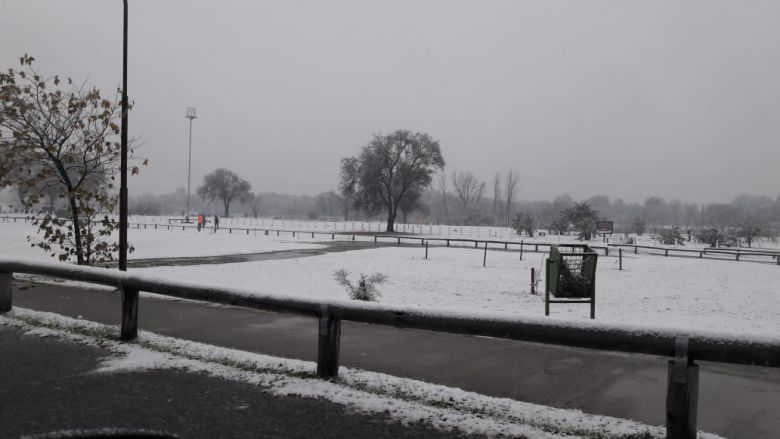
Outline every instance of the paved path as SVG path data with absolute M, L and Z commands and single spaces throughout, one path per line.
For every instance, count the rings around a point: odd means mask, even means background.
M 182 266 L 236 263 L 271 260 L 298 258 L 310 256 L 316 256 L 334 252 L 340 252 L 363 249 L 389 246 L 389 244 L 360 241 L 324 241 L 313 243 L 323 246 L 322 248 L 310 249 L 297 249 L 255 253 L 232 254 L 208 256 L 174 257 L 138 259 L 128 259 L 128 268 L 142 268 L 164 266 Z M 108 267 L 117 267 L 116 263 L 99 264 Z
M 662 425 L 664 421 L 667 358 L 611 353 L 505 340 L 402 329 L 348 322 L 342 322 L 341 365 L 355 367 L 433 382 L 490 395 L 642 421 L 654 425 Z M 314 361 L 316 352 L 316 320 L 310 318 L 190 302 L 143 297 L 139 306 L 139 325 L 142 330 L 243 350 Z M 768 439 L 777 437 L 780 425 L 777 409 L 780 405 L 780 370 L 760 367 L 735 366 L 701 362 L 699 424 L 702 429 L 733 438 Z M 119 294 L 71 287 L 16 282 L 14 305 L 113 324 L 120 321 Z
M 63 430 L 117 428 L 166 431 L 182 438 L 410 438 L 449 438 L 453 434 L 434 430 L 428 426 L 419 424 L 404 426 L 384 415 L 359 415 L 348 410 L 345 406 L 324 400 L 293 397 L 275 397 L 260 391 L 253 385 L 180 370 L 160 370 L 103 374 L 93 373 L 102 358 L 108 357 L 111 353 L 95 348 L 64 341 L 24 335 L 18 330 L 0 326 L 0 438 L 11 438 Z

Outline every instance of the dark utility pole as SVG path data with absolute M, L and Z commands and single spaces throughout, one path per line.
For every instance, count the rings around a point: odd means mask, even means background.
M 127 251 L 128 247 L 127 238 L 128 216 L 128 199 L 127 176 L 128 134 L 128 108 L 127 85 L 127 50 L 128 28 L 128 5 L 127 0 L 123 0 L 124 6 L 123 49 L 123 70 L 122 103 L 121 138 L 121 159 L 120 172 L 121 176 L 120 189 L 120 205 L 119 214 L 120 218 L 119 245 L 119 268 L 122 272 L 127 270 Z

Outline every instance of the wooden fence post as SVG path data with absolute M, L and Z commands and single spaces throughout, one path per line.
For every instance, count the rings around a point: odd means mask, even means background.
M 688 337 L 680 337 L 675 342 L 675 359 L 668 362 L 668 378 L 666 408 L 666 439 L 696 439 L 697 433 L 697 409 L 699 368 L 688 355 Z
M 317 363 L 317 377 L 328 380 L 335 380 L 338 376 L 340 343 L 341 321 L 342 320 L 324 315 L 319 318 L 318 348 Z
M 536 274 L 535 271 L 535 267 L 532 267 L 531 270 L 531 293 L 532 295 L 536 295 L 536 285 L 535 278 Z
M 0 313 L 11 311 L 12 307 L 12 285 L 13 277 L 12 273 L 8 272 L 0 272 Z
M 549 296 L 550 296 L 549 286 L 550 284 L 550 266 L 551 262 L 548 257 L 545 261 L 545 316 L 549 316 L 550 310 Z
M 485 242 L 484 246 L 483 263 L 483 267 L 486 267 L 486 263 L 487 247 L 487 242 Z
M 428 257 L 428 243 L 426 240 L 425 245 L 425 258 L 427 261 Z
M 623 266 L 622 262 L 623 258 L 622 257 L 622 248 L 619 248 L 619 270 L 623 271 L 622 270 L 622 266 Z
M 124 341 L 134 340 L 137 336 L 138 320 L 138 300 L 139 292 L 136 290 L 122 288 L 121 292 L 122 296 L 122 314 L 120 335 L 120 339 Z

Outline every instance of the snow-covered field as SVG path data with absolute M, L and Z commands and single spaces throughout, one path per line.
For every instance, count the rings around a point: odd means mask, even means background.
M 208 229 L 200 232 L 194 229 L 180 230 L 128 229 L 128 242 L 136 249 L 129 255 L 129 259 L 134 259 L 221 255 L 255 253 L 300 249 L 320 248 L 323 246 L 309 242 L 298 242 L 288 237 L 272 238 L 261 235 L 246 235 L 222 233 L 213 234 Z M 27 240 L 27 236 L 37 237 L 35 228 L 28 223 L 19 222 L 0 223 L 0 254 L 27 259 L 53 260 L 39 248 L 33 248 Z
M 424 237 L 447 238 L 460 238 L 464 239 L 536 242 L 545 243 L 581 243 L 572 235 L 561 236 L 548 234 L 531 237 L 518 235 L 514 230 L 507 227 L 411 224 L 395 222 L 395 231 L 402 234 L 417 235 Z M 386 223 L 374 221 L 340 221 L 298 220 L 267 218 L 235 217 L 233 218 L 220 218 L 220 225 L 224 234 L 228 227 L 242 228 L 299 231 L 322 233 L 332 233 L 369 232 L 380 233 L 385 231 Z M 639 245 L 686 249 L 698 249 L 709 246 L 693 241 L 687 242 L 683 245 L 663 245 L 653 238 L 651 232 L 639 237 L 631 235 Z M 131 225 L 138 223 L 168 225 L 170 220 L 178 221 L 182 218 L 178 216 L 162 216 L 130 215 L 129 220 Z M 617 233 L 608 237 L 605 243 L 599 235 L 587 243 L 591 245 L 604 246 L 607 242 L 620 244 L 628 242 L 629 235 Z M 753 249 L 780 250 L 780 239 L 770 239 L 764 238 L 753 244 Z M 21 218 L 23 214 L 3 214 Z M 213 217 L 207 217 L 210 226 Z
M 250 286 L 265 293 L 336 299 L 347 299 L 347 294 L 333 279 L 333 272 L 342 268 L 351 272 L 353 281 L 361 273 L 381 272 L 389 276 L 389 282 L 381 288 L 380 303 L 414 305 L 463 311 L 505 312 L 537 316 L 544 316 L 543 295 L 530 295 L 530 268 L 542 268 L 544 253 L 526 253 L 522 262 L 516 252 L 488 251 L 486 268 L 482 267 L 482 250 L 431 247 L 428 260 L 423 259 L 425 249 L 404 247 L 358 250 L 312 257 L 221 265 L 207 270 L 197 267 L 162 267 L 143 269 L 145 273 L 168 279 L 180 279 L 238 287 Z M 780 329 L 780 298 L 776 287 L 780 282 L 780 266 L 640 255 L 624 258 L 624 270 L 619 272 L 615 258 L 600 257 L 597 272 L 597 320 L 606 322 L 640 324 L 686 329 L 724 330 L 745 333 L 777 334 Z M 550 318 L 587 319 L 589 310 L 587 304 L 552 304 Z
M 258 292 L 329 299 L 347 299 L 347 293 L 333 280 L 333 272 L 340 269 L 350 271 L 353 282 L 361 273 L 381 272 L 388 276 L 389 282 L 381 288 L 380 302 L 395 305 L 416 305 L 446 310 L 516 313 L 531 316 L 544 316 L 543 295 L 530 295 L 530 271 L 533 266 L 542 274 L 544 253 L 525 253 L 522 262 L 517 252 L 488 250 L 486 267 L 482 267 L 483 249 L 431 247 L 426 261 L 424 247 L 381 248 L 330 253 L 318 256 L 217 265 L 144 268 L 138 270 L 157 277 L 225 286 L 248 287 Z M 770 264 L 686 258 L 667 258 L 649 255 L 625 253 L 623 260 L 624 271 L 618 271 L 617 258 L 600 256 L 597 273 L 597 320 L 617 324 L 644 324 L 679 329 L 721 330 L 749 334 L 777 334 L 780 330 L 780 296 L 776 287 L 780 284 L 780 267 Z M 299 238 L 237 234 L 211 234 L 207 232 L 131 229 L 128 237 L 137 248 L 132 257 L 190 256 L 269 251 L 317 246 L 309 237 Z M 0 223 L 0 255 L 40 259 L 48 258 L 40 249 L 30 248 L 25 237 L 32 227 L 21 223 Z M 588 305 L 573 304 L 552 304 L 551 319 L 588 319 Z

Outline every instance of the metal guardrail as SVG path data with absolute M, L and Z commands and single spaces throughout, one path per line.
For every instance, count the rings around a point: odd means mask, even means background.
M 622 327 L 590 321 L 572 322 L 507 315 L 492 315 L 472 313 L 443 313 L 437 310 L 418 307 L 382 306 L 376 304 L 341 301 L 328 301 L 260 294 L 251 291 L 190 284 L 112 270 L 59 263 L 39 263 L 0 258 L 0 313 L 10 311 L 12 307 L 13 273 L 37 274 L 116 287 L 122 292 L 121 340 L 133 340 L 137 335 L 139 291 L 176 297 L 257 309 L 309 315 L 319 320 L 317 364 L 317 376 L 326 379 L 336 379 L 338 375 L 341 325 L 341 320 L 451 333 L 477 335 L 581 348 L 656 355 L 670 357 L 667 390 L 667 438 L 696 438 L 696 409 L 698 389 L 698 367 L 693 360 L 780 367 L 780 338 L 763 340 L 737 336 L 713 336 L 706 333 L 684 333 L 658 328 Z

